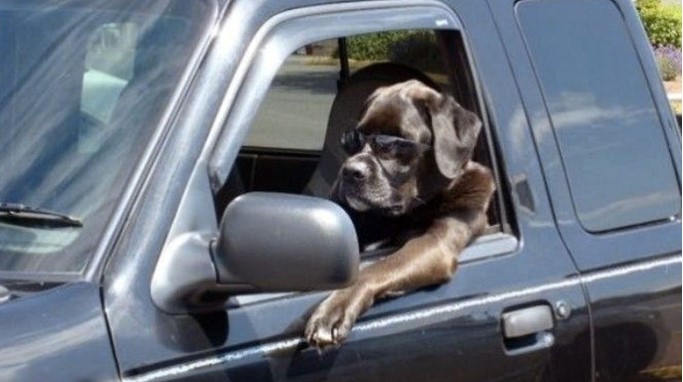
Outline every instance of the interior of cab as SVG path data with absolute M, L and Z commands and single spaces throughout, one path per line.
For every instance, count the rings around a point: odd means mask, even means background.
M 271 85 L 225 184 L 215 196 L 216 213 L 219 220 L 225 207 L 236 197 L 247 192 L 258 191 L 292 193 L 327 198 L 333 183 L 346 156 L 340 141 L 342 134 L 355 128 L 366 99 L 377 88 L 412 79 L 416 79 L 441 92 L 448 92 L 464 107 L 477 113 L 486 125 L 486 118 L 481 106 L 463 41 L 459 33 L 454 31 L 419 31 L 404 31 L 405 37 L 398 36 L 397 41 L 390 49 L 389 57 L 377 60 L 362 60 L 356 59 L 365 39 L 392 39 L 381 34 L 345 37 L 308 45 L 294 52 L 281 67 Z M 473 159 L 491 168 L 500 180 L 488 129 L 482 129 Z M 495 200 L 489 205 L 489 233 L 510 232 L 508 221 L 502 211 L 503 202 L 499 186 Z

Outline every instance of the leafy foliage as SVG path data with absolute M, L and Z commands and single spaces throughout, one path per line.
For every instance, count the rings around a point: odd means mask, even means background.
M 377 33 L 350 37 L 347 40 L 348 56 L 352 59 L 366 61 L 379 61 L 389 59 L 392 46 L 401 40 L 409 36 L 412 33 L 408 31 L 396 31 L 390 32 Z
M 442 71 L 441 55 L 436 44 L 436 40 L 433 33 L 426 31 L 393 31 L 349 37 L 347 41 L 348 54 L 350 59 L 362 61 L 390 61 L 405 64 L 421 70 L 437 72 Z
M 681 6 L 674 4 L 665 4 L 658 0 L 636 0 L 636 6 L 651 43 L 656 46 L 674 46 L 681 47 Z

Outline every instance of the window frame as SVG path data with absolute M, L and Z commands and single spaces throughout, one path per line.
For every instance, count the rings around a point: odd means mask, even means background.
M 473 110 L 481 116 L 484 126 L 483 130 L 497 186 L 496 201 L 501 218 L 501 232 L 480 237 L 468 246 L 459 257 L 459 263 L 467 263 L 515 252 L 521 245 L 518 231 L 514 232 L 510 227 L 515 217 L 502 195 L 508 193 L 503 182 L 499 169 L 500 158 L 494 144 L 483 91 L 462 24 L 452 10 L 441 3 L 433 1 L 400 1 L 371 2 L 356 4 L 336 4 L 297 9 L 280 14 L 267 21 L 255 35 L 239 65 L 223 101 L 222 111 L 212 125 L 212 131 L 220 131 L 207 145 L 209 151 L 206 163 L 210 184 L 214 195 L 226 181 L 264 98 L 282 63 L 293 52 L 308 43 L 345 36 L 396 30 L 426 29 L 433 30 L 452 30 L 461 34 L 465 55 L 461 58 L 467 65 L 474 92 L 472 96 Z M 263 293 L 233 297 L 227 307 L 276 299 L 292 293 Z M 389 248 L 362 256 L 370 263 L 392 252 Z M 329 22 L 329 18 L 334 18 L 334 23 Z

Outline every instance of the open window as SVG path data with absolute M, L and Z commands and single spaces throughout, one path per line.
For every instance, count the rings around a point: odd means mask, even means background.
M 250 128 L 226 180 L 215 195 L 216 212 L 219 219 L 229 202 L 241 194 L 254 191 L 282 192 L 309 195 L 326 198 L 346 156 L 339 142 L 343 133 L 355 128 L 367 98 L 377 88 L 412 79 L 416 79 L 441 92 L 450 94 L 464 107 L 478 114 L 486 126 L 486 116 L 476 84 L 475 76 L 467 56 L 463 35 L 455 30 L 437 30 L 417 28 L 341 36 L 307 43 L 288 54 L 270 82 L 250 123 Z M 498 193 L 490 206 L 489 217 L 490 227 L 482 241 L 505 237 L 512 239 L 499 184 Z M 485 126 L 479 137 L 473 159 L 491 168 L 498 174 L 490 133 Z

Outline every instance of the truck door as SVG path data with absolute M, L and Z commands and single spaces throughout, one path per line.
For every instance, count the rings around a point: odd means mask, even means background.
M 452 8 L 441 3 L 395 1 L 322 5 L 286 10 L 268 9 L 272 16 L 260 21 L 253 2 L 233 2 L 220 34 L 231 34 L 236 26 L 261 25 L 241 56 L 229 50 L 209 52 L 229 60 L 241 57 L 208 139 L 192 173 L 185 176 L 171 167 L 154 174 L 140 208 L 149 211 L 176 210 L 170 230 L 140 215 L 135 223 L 148 229 L 130 229 L 122 240 L 122 252 L 151 233 L 172 237 L 190 232 L 217 232 L 216 216 L 233 195 L 256 190 L 296 192 L 317 195 L 329 180 L 329 172 L 320 168 L 327 156 L 328 130 L 338 124 L 351 124 L 361 110 L 346 109 L 339 99 L 365 68 L 392 68 L 384 72 L 377 70 L 364 86 L 376 86 L 420 73 L 478 113 L 486 125 L 477 159 L 494 168 L 499 186 L 489 232 L 464 251 L 457 275 L 447 283 L 381 302 L 361 317 L 344 346 L 321 352 L 306 345 L 301 336 L 309 312 L 328 292 L 234 296 L 222 311 L 202 314 L 170 314 L 157 307 L 148 291 L 157 253 L 139 254 L 111 264 L 104 300 L 121 373 L 126 381 L 211 380 L 351 380 L 570 381 L 590 379 L 591 366 L 588 309 L 576 270 L 554 224 L 531 133 L 511 72 L 505 64 L 505 54 L 488 10 L 476 1 L 453 2 Z M 364 45 L 395 38 L 391 51 L 366 61 L 391 61 L 391 65 L 354 60 L 338 65 L 338 57 Z M 151 197 L 157 192 L 174 192 L 157 188 L 154 179 L 175 176 L 173 184 L 182 185 L 181 199 Z M 209 174 L 232 187 L 215 196 L 211 192 Z M 182 142 L 171 137 L 162 157 L 182 147 Z M 240 46 L 239 41 L 222 45 L 220 38 L 213 49 Z M 363 253 L 365 262 L 376 261 L 382 254 Z M 360 107 L 365 99 L 356 97 L 345 101 Z M 400 51 L 406 47 L 421 46 L 422 53 Z M 348 45 L 342 53 L 339 38 Z

